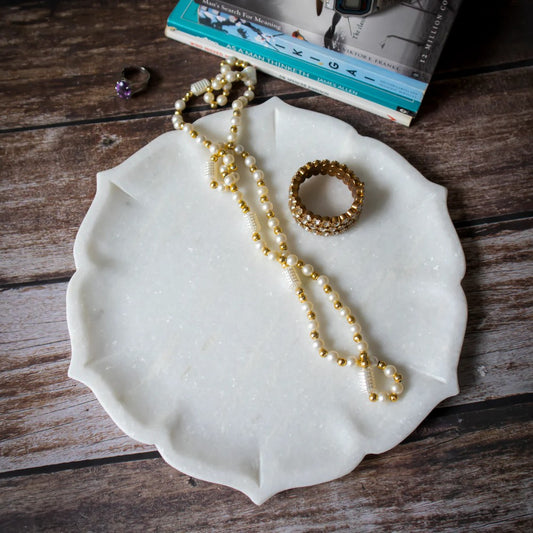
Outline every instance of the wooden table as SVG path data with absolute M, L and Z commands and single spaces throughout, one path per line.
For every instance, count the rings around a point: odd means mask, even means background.
M 288 491 L 257 507 L 238 491 L 190 478 L 167 465 L 153 447 L 134 442 L 114 426 L 89 389 L 67 377 L 70 349 L 65 317 L 65 289 L 74 269 L 72 248 L 77 229 L 94 196 L 96 172 L 116 165 L 169 128 L 173 102 L 193 80 L 208 76 L 217 68 L 218 59 L 164 38 L 162 29 L 174 2 L 2 2 L 0 9 L 1 220 L 0 259 L 0 414 L 0 531 L 217 531 L 531 531 L 531 389 L 532 167 L 532 3 L 505 0 L 500 8 L 481 0 L 464 3 L 417 120 L 410 129 L 262 74 L 257 103 L 275 94 L 293 105 L 333 115 L 397 150 L 429 179 L 448 188 L 448 206 L 468 260 L 464 286 L 469 306 L 469 320 L 459 367 L 460 394 L 439 406 L 407 440 L 386 454 L 367 457 L 351 474 L 327 484 Z M 154 71 L 149 91 L 129 102 L 115 98 L 113 88 L 118 73 L 126 64 L 144 64 Z M 204 106 L 196 107 L 193 119 L 207 112 Z

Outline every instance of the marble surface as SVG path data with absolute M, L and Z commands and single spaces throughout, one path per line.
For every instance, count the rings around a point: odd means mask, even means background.
M 90 387 L 116 424 L 135 440 L 155 444 L 167 462 L 190 476 L 235 487 L 259 504 L 283 489 L 323 482 L 350 473 L 367 453 L 383 453 L 404 439 L 440 401 L 458 392 L 456 370 L 466 322 L 466 303 L 460 283 L 464 273 L 464 256 L 446 208 L 446 190 L 428 181 L 395 151 L 375 140 L 358 135 L 352 127 L 331 117 L 291 107 L 276 98 L 244 111 L 241 143 L 257 157 L 291 250 L 327 276 L 360 321 L 371 353 L 397 366 L 405 377 L 406 391 L 397 403 L 370 403 L 360 389 L 356 368 L 340 368 L 318 357 L 309 342 L 305 315 L 284 281 L 279 264 L 267 261 L 253 246 L 243 217 L 230 195 L 210 190 L 203 174 L 207 152 L 181 131 L 162 135 L 114 169 L 99 173 L 96 197 L 78 233 L 74 251 L 77 270 L 67 290 L 67 317 L 73 347 L 69 375 Z M 365 183 L 366 203 L 358 223 L 340 236 L 320 237 L 303 231 L 290 216 L 287 198 L 291 176 L 305 161 L 329 158 L 349 165 Z M 351 199 L 342 183 L 332 180 L 311 180 L 305 197 L 308 207 L 329 214 L 345 210 Z M 327 342 L 343 353 L 353 345 L 345 323 L 313 286 L 308 290 L 321 317 L 321 329 Z M 199 119 L 196 129 L 213 139 L 223 139 L 231 113 L 225 110 Z M 239 186 L 253 204 L 255 184 L 242 179 Z

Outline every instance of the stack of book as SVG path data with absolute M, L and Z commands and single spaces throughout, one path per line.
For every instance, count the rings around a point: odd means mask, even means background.
M 411 0 L 386 2 L 392 6 L 365 17 L 351 16 L 339 13 L 344 2 L 331 0 L 224 0 L 180 0 L 168 18 L 165 34 L 173 39 L 223 57 L 231 55 L 251 62 L 259 69 L 269 74 L 321 93 L 408 126 L 417 113 L 461 1 L 457 0 Z

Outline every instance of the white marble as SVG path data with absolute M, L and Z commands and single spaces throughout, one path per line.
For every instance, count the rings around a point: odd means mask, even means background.
M 193 477 L 235 487 L 259 504 L 281 490 L 333 480 L 352 471 L 367 453 L 382 453 L 404 440 L 440 401 L 458 392 L 456 369 L 466 322 L 466 302 L 460 283 L 465 269 L 463 251 L 447 211 L 445 189 L 428 181 L 394 150 L 373 139 L 361 136 L 343 121 L 290 106 L 275 98 L 243 112 L 241 143 L 257 157 L 291 250 L 328 277 L 361 322 L 371 353 L 397 366 L 405 377 L 405 392 L 397 403 L 370 403 L 360 389 L 357 368 L 338 367 L 317 356 L 308 339 L 307 321 L 278 264 L 267 260 L 255 250 L 244 218 L 230 195 L 211 190 L 204 177 L 205 149 L 178 130 L 160 136 L 116 168 L 98 173 L 96 196 L 80 228 L 74 250 L 77 271 L 69 285 L 66 305 L 73 352 L 68 375 L 88 385 L 117 425 L 136 440 L 156 445 L 168 464 Z M 287 192 L 293 173 L 306 161 L 327 158 L 348 164 L 366 184 L 366 202 L 359 222 L 339 236 L 321 237 L 305 232 L 290 217 Z M 318 308 L 323 338 L 339 352 L 352 349 L 353 343 L 345 323 L 315 285 L 308 289 Z M 328 215 L 345 209 L 351 198 L 341 181 L 308 181 L 307 202 Z M 224 111 L 200 119 L 195 127 L 209 138 L 223 140 L 232 112 Z M 239 185 L 249 203 L 255 202 L 255 184 L 244 169 Z

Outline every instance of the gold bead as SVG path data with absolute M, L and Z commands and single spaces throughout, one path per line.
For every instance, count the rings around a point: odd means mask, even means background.
M 298 288 L 296 292 L 298 296 L 305 294 L 305 292 L 303 288 Z
M 213 102 L 210 104 L 210 108 L 212 109 L 216 109 L 218 106 L 219 105 L 215 102 Z
M 253 173 L 257 170 L 257 166 L 253 165 L 249 167 L 250 174 L 251 173 Z
M 319 337 L 319 335 L 318 331 L 314 330 L 310 332 L 310 337 L 313 339 L 318 339 Z
M 250 209 L 246 204 L 245 206 L 241 208 L 241 210 L 243 214 L 247 214 L 250 210 Z
M 230 171 L 233 171 L 237 170 L 237 166 L 233 163 L 231 163 L 228 168 L 229 168 Z
M 355 317 L 352 315 L 348 315 L 346 318 L 347 322 L 350 324 L 354 324 L 356 321 Z
M 238 190 L 238 188 L 236 184 L 234 182 L 229 188 L 230 192 L 237 192 Z
M 214 162 L 217 162 L 218 160 L 218 156 L 216 154 L 212 154 L 214 155 L 211 155 L 210 160 Z
M 312 271 L 311 277 L 310 275 L 311 279 L 312 279 L 316 281 L 318 279 L 319 275 L 319 273 L 315 271 L 313 273 Z
M 267 256 L 271 253 L 269 252 L 271 252 L 269 248 L 265 246 L 262 250 L 264 255 Z
M 210 182 L 210 186 L 212 189 L 216 189 L 218 188 L 218 184 L 217 181 L 214 180 Z
M 357 360 L 358 364 L 361 368 L 368 368 L 369 366 L 369 360 L 366 358 L 361 359 L 361 358 Z
M 242 207 L 246 206 L 246 202 L 243 200 L 241 200 L 238 205 L 240 206 L 238 207 L 244 208 Z
M 235 133 L 237 133 L 238 129 L 237 126 L 234 125 L 230 127 L 230 132 Z
M 266 213 L 267 218 L 273 218 L 275 217 L 275 213 L 271 210 Z
M 280 255 L 278 259 L 279 263 L 285 266 L 287 259 L 287 257 L 285 255 L 281 254 Z
M 338 310 L 339 309 L 343 307 L 341 302 L 337 300 L 333 302 L 334 308 Z
M 324 348 L 321 348 L 319 351 L 319 353 L 320 357 L 324 358 L 328 355 L 328 351 Z
M 307 298 L 305 294 L 301 294 L 299 297 L 300 302 L 302 302 L 302 303 L 308 300 L 307 299 Z
M 387 367 L 386 363 L 382 361 L 378 361 L 377 365 L 378 369 L 383 370 Z
M 289 248 L 288 247 L 286 243 L 282 242 L 279 246 L 280 250 L 285 251 Z
M 209 148 L 211 146 L 212 142 L 209 140 L 205 140 L 203 143 L 204 147 Z
M 337 364 L 342 367 L 346 366 L 347 362 L 348 361 L 344 358 L 340 357 L 337 360 Z
M 192 138 L 196 138 L 198 136 L 198 132 L 194 131 L 196 130 L 192 130 L 190 131 L 190 135 Z
M 392 402 L 393 402 L 397 401 L 398 397 L 399 396 L 395 393 L 391 393 L 388 395 L 388 399 Z
M 359 334 L 354 334 L 353 339 L 353 340 L 355 343 L 359 343 L 362 342 L 362 336 Z
M 316 319 L 316 315 L 314 311 L 309 311 L 307 314 L 307 318 L 310 320 L 314 320 Z
M 257 187 L 261 187 L 265 185 L 265 182 L 262 180 L 260 180 L 256 182 Z
M 256 232 L 252 234 L 252 240 L 257 241 L 259 241 L 261 238 L 259 233 Z
M 330 293 L 332 290 L 331 286 L 327 284 L 323 286 L 323 291 L 326 293 Z
M 244 151 L 241 153 L 241 157 L 244 159 L 250 155 L 248 152 Z
M 282 229 L 278 226 L 274 226 L 272 229 L 275 235 L 277 235 L 282 232 Z
M 398 383 L 402 382 L 403 378 L 402 374 L 396 373 L 392 376 L 395 382 Z
M 259 199 L 260 202 L 263 203 L 267 202 L 269 200 L 267 195 L 262 195 Z
M 378 399 L 378 395 L 375 393 L 371 393 L 369 396 L 369 400 L 372 402 L 376 402 Z

